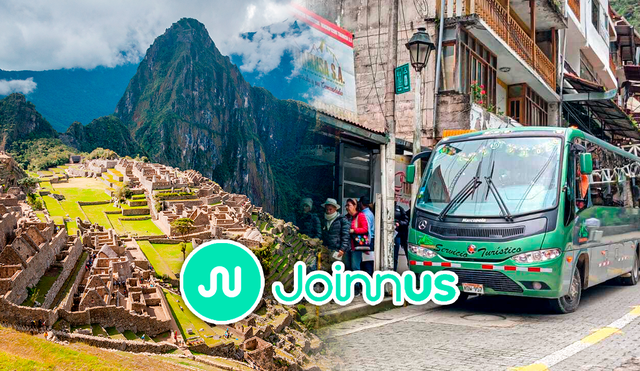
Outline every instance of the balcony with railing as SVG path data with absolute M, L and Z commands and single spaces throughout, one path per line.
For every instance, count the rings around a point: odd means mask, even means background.
M 448 18 L 477 14 L 489 27 L 496 34 L 531 67 L 539 74 L 552 90 L 555 90 L 556 84 L 556 64 L 550 60 L 530 36 L 510 14 L 509 10 L 496 0 L 448 0 L 445 5 L 445 16 Z

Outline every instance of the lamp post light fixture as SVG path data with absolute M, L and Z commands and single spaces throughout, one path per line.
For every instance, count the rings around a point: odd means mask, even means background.
M 406 44 L 407 50 L 408 48 L 410 52 L 411 64 L 417 72 L 420 72 L 426 65 L 432 51 L 435 50 L 435 44 L 431 40 L 425 28 L 421 27 L 417 31 Z
M 416 71 L 417 75 L 415 93 L 414 133 L 413 144 L 413 154 L 414 156 L 421 152 L 422 115 L 422 101 L 421 97 L 422 79 L 422 69 L 427 65 L 430 55 L 435 48 L 435 44 L 431 40 L 425 28 L 421 27 L 411 38 L 406 44 L 410 54 L 411 64 Z M 411 206 L 415 204 L 416 197 L 420 184 L 421 170 L 420 163 L 418 160 L 415 164 L 415 179 L 412 185 L 411 196 Z

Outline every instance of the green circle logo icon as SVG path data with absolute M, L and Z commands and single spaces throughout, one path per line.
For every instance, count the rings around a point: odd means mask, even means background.
M 245 246 L 232 240 L 216 240 L 201 245 L 190 254 L 183 264 L 180 276 L 180 287 L 183 300 L 189 309 L 198 317 L 207 322 L 218 324 L 229 324 L 246 318 L 257 306 L 261 300 L 265 284 L 265 279 L 261 265 L 257 257 Z

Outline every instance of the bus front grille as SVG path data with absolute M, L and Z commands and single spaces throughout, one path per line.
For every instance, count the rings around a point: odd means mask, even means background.
M 506 228 L 463 228 L 443 226 L 439 226 L 431 224 L 430 227 L 430 231 L 432 234 L 449 237 L 459 237 L 482 238 L 505 238 L 517 236 L 523 234 L 525 230 L 525 226 L 521 226 Z
M 501 272 L 497 271 L 483 271 L 477 270 L 457 269 L 453 268 L 455 269 L 447 269 L 457 274 L 459 278 L 458 280 L 458 284 L 467 283 L 481 284 L 496 291 L 518 293 L 522 293 L 523 289 L 515 282 Z

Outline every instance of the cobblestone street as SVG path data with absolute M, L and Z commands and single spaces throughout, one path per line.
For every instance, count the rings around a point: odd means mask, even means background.
M 586 290 L 583 294 L 581 305 L 577 312 L 566 315 L 549 314 L 544 302 L 532 299 L 501 297 L 475 297 L 458 307 L 440 307 L 433 305 L 403 307 L 335 325 L 322 333 L 333 352 L 341 359 L 337 360 L 335 370 L 507 370 L 511 369 L 534 370 L 640 370 L 640 307 L 640 286 L 622 286 L 612 282 Z

